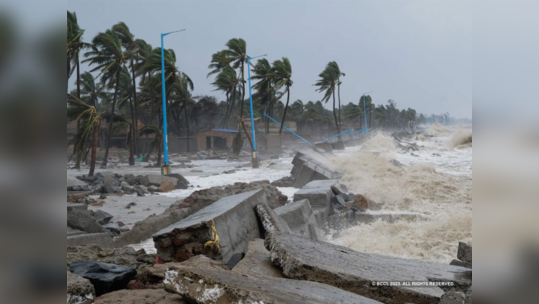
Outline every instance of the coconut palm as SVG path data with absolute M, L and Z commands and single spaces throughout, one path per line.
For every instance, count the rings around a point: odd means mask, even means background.
M 74 144 L 74 154 L 77 153 L 78 162 L 80 162 L 90 135 L 93 128 L 93 137 L 91 151 L 91 155 L 89 176 L 93 176 L 95 168 L 96 158 L 96 154 L 101 117 L 101 113 L 97 111 L 95 106 L 91 106 L 72 95 L 68 94 L 67 97 L 68 109 L 67 113 L 69 118 L 73 120 L 82 121 L 83 125 L 73 139 L 68 144 Z
M 112 30 L 118 33 L 123 45 L 127 51 L 131 54 L 130 61 L 130 68 L 132 76 L 133 102 L 134 100 L 134 116 L 132 116 L 132 124 L 134 127 L 134 134 L 137 134 L 138 124 L 138 106 L 136 88 L 136 74 L 135 63 L 140 60 L 144 51 L 140 51 L 140 44 L 146 44 L 143 40 L 139 39 L 135 39 L 133 34 L 130 31 L 128 26 L 124 22 L 120 22 L 113 26 Z M 137 155 L 139 155 L 136 143 L 136 139 L 134 142 L 134 150 Z
M 258 102 L 260 104 L 267 109 L 267 112 L 269 116 L 273 115 L 274 95 L 274 74 L 271 66 L 268 60 L 264 58 L 260 59 L 252 68 L 253 76 L 251 76 L 251 80 L 258 80 L 258 82 L 251 87 L 257 91 L 253 96 Z M 270 119 L 266 118 L 265 129 L 265 134 L 269 133 L 269 120 Z
M 249 58 L 246 52 L 246 43 L 244 39 L 238 38 L 234 38 L 229 40 L 226 44 L 228 49 L 224 50 L 224 54 L 234 69 L 240 68 L 242 89 L 242 95 L 240 111 L 240 120 L 243 116 L 243 106 L 245 98 L 245 87 L 244 70 L 244 66 L 247 62 L 247 58 Z
M 90 72 L 86 72 L 81 75 L 81 96 L 80 100 L 91 106 L 98 108 L 99 104 L 99 100 L 107 99 L 109 93 L 105 91 L 105 86 L 95 80 L 94 76 Z
M 363 113 L 364 109 L 366 110 L 370 108 L 372 105 L 372 98 L 368 95 L 360 97 L 359 105 L 358 105 L 361 110 L 362 115 L 363 115 L 361 119 L 360 120 L 360 129 L 362 125 L 363 123 L 364 125 L 365 117 L 366 113 Z M 366 128 L 367 128 L 367 126 L 363 126 Z
M 212 75 L 215 74 L 220 73 L 225 67 L 229 66 L 232 59 L 228 57 L 225 51 L 220 51 L 213 54 L 212 55 L 211 63 L 208 67 L 209 69 L 213 69 L 207 74 L 207 78 Z
M 225 92 L 226 98 L 226 104 L 227 106 L 225 116 L 223 122 L 223 127 L 227 128 L 229 116 L 233 106 L 229 108 L 230 101 L 235 102 L 235 95 L 236 87 L 238 83 L 238 80 L 236 72 L 233 68 L 229 66 L 225 66 L 217 75 L 212 85 L 216 87 L 216 90 L 220 90 Z
M 335 100 L 335 91 L 338 80 L 340 76 L 340 71 L 335 68 L 336 62 L 330 62 L 319 76 L 321 78 L 314 84 L 319 88 L 315 91 L 324 92 L 324 96 L 321 101 L 327 102 L 333 95 L 333 114 L 337 131 L 337 133 L 341 133 L 339 124 L 337 118 L 335 107 L 336 107 Z M 341 139 L 339 135 L 339 140 Z
M 294 82 L 291 80 L 292 74 L 292 68 L 289 59 L 283 56 L 282 60 L 277 60 L 273 62 L 273 66 L 272 68 L 273 74 L 275 78 L 275 89 L 276 91 L 280 89 L 284 86 L 285 90 L 282 94 L 287 93 L 287 99 L 286 106 L 284 106 L 284 111 L 283 115 L 280 129 L 278 134 L 281 134 L 283 127 L 289 103 L 290 95 L 290 88 Z
M 114 117 L 115 113 L 117 93 L 119 88 L 120 74 L 123 66 L 131 56 L 132 51 L 124 51 L 122 48 L 122 42 L 117 32 L 110 30 L 106 30 L 108 31 L 99 33 L 92 41 L 93 46 L 91 51 L 87 52 L 85 55 L 86 59 L 81 62 L 89 62 L 90 66 L 95 65 L 97 66 L 89 72 L 101 71 L 101 81 L 104 85 L 107 82 L 110 88 L 114 87 L 114 96 L 109 115 L 109 117 Z M 113 121 L 110 120 L 107 134 L 105 155 L 101 166 L 106 168 L 108 159 L 108 154 L 110 146 L 110 140 L 113 130 Z

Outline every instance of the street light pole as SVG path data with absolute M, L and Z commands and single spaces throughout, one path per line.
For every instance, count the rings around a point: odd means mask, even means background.
M 364 122 L 365 120 L 364 129 L 364 134 L 367 133 L 367 124 L 366 107 L 366 97 L 365 95 L 369 93 L 372 93 L 373 91 L 369 92 L 363 94 L 364 104 Z
M 250 100 L 251 121 L 252 135 L 252 142 L 253 146 L 252 157 L 252 167 L 254 168 L 258 168 L 259 166 L 258 152 L 256 149 L 255 129 L 254 122 L 254 115 L 253 106 L 252 95 L 251 86 L 250 65 L 250 60 L 256 58 L 266 56 L 268 55 L 266 54 L 258 56 L 255 57 L 247 58 L 248 66 L 248 78 L 249 82 Z
M 171 172 L 169 171 L 168 152 L 168 142 L 167 127 L 166 104 L 165 76 L 164 61 L 164 36 L 174 33 L 184 31 L 186 30 L 184 29 L 180 30 L 161 34 L 161 49 L 162 81 L 162 100 L 163 122 L 163 134 L 164 156 L 164 166 L 162 166 L 161 171 L 162 175 L 167 175 Z

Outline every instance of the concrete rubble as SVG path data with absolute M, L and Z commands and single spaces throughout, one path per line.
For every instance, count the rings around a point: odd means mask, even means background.
M 155 290 L 153 289 L 145 289 L 141 290 L 121 290 L 109 293 L 96 298 L 94 304 L 187 304 L 180 295 L 170 293 L 162 289 Z
M 368 254 L 357 252 L 345 247 L 322 242 L 316 242 L 291 234 L 270 233 L 266 238 L 265 245 L 270 252 L 272 262 L 282 269 L 285 277 L 301 280 L 313 281 L 335 286 L 360 295 L 386 303 L 438 303 L 444 292 L 441 288 L 434 286 L 421 287 L 399 286 L 372 286 L 379 282 L 399 281 L 416 282 L 454 282 L 454 284 L 465 288 L 471 286 L 471 271 L 465 268 L 417 260 L 398 258 L 374 254 Z
M 263 190 L 254 190 L 244 193 L 225 197 L 182 220 L 154 234 L 153 238 L 159 257 L 181 262 L 194 255 L 203 254 L 212 258 L 227 261 L 236 252 L 245 252 L 249 241 L 263 237 L 263 232 L 260 228 L 255 210 L 255 206 L 259 204 L 266 204 L 266 196 Z
M 308 199 L 303 199 L 275 209 L 275 213 L 286 222 L 292 233 L 299 235 L 312 240 L 318 240 L 322 239 L 321 233 L 318 230 L 317 226 L 318 226 L 317 222 Z
M 95 296 L 96 296 L 94 287 L 88 279 L 83 278 L 80 276 L 67 271 L 67 304 L 88 304 L 93 303 Z
M 342 176 L 340 173 L 330 170 L 326 165 L 329 161 L 325 156 L 318 152 L 305 150 L 301 152 L 297 152 L 292 162 L 294 166 L 291 172 L 291 177 L 294 181 L 293 187 L 301 188 L 313 180 L 329 180 L 338 179 Z
M 193 303 L 323 303 L 340 303 L 373 304 L 378 302 L 328 285 L 311 282 L 272 277 L 258 276 L 254 274 L 240 274 L 210 265 L 202 257 L 197 265 L 189 266 L 183 264 L 175 264 L 168 269 L 165 274 L 164 284 L 167 291 L 177 293 Z
M 459 266 L 468 268 L 472 268 L 472 246 L 467 244 L 463 242 L 459 242 L 457 257 L 458 259 L 453 260 L 450 264 L 451 265 Z
M 274 265 L 271 261 L 269 252 L 264 246 L 264 239 L 256 239 L 256 240 L 249 242 L 248 248 L 244 258 L 234 267 L 233 266 L 232 272 L 240 274 L 244 274 L 248 275 L 252 274 L 265 277 L 271 277 L 282 278 L 284 277 L 280 269 Z

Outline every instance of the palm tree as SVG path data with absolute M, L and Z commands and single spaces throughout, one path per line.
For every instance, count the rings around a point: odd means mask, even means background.
M 77 17 L 75 12 L 71 13 L 72 12 L 67 11 L 67 73 L 68 71 L 67 82 L 75 69 L 71 68 L 72 64 L 76 67 L 77 75 L 77 79 L 76 83 L 77 89 L 77 97 L 80 101 L 81 98 L 80 91 L 80 61 L 79 59 L 81 50 L 89 48 L 90 44 L 83 42 L 82 37 L 85 31 L 80 28 L 77 21 Z M 80 168 L 80 157 L 77 157 L 75 168 Z M 77 121 L 77 130 L 81 129 L 80 128 L 80 121 Z
M 228 123 L 228 119 L 233 106 L 229 107 L 230 100 L 231 98 L 233 103 L 235 100 L 235 96 L 236 87 L 238 83 L 238 80 L 236 72 L 233 68 L 229 66 L 225 66 L 217 75 L 212 85 L 216 87 L 216 91 L 217 90 L 225 91 L 227 108 L 223 122 L 223 127 L 227 128 Z
M 232 60 L 233 59 L 228 58 L 225 51 L 220 51 L 213 54 L 212 55 L 211 63 L 208 67 L 209 69 L 213 69 L 207 74 L 207 78 L 212 75 L 215 74 L 220 73 L 225 67 L 229 65 Z
M 131 55 L 129 51 L 124 52 L 122 48 L 122 43 L 120 37 L 115 31 L 107 30 L 108 31 L 99 33 L 92 41 L 93 46 L 91 51 L 87 52 L 85 55 L 86 59 L 81 62 L 89 62 L 90 65 L 98 65 L 90 72 L 101 71 L 101 81 L 103 84 L 108 83 L 110 88 L 114 86 L 115 90 L 112 105 L 108 117 L 114 117 L 116 104 L 116 100 L 119 87 L 120 73 L 124 64 Z M 108 160 L 108 154 L 110 146 L 110 140 L 113 130 L 113 122 L 110 118 L 106 142 L 106 148 L 102 167 L 106 167 Z M 115 80 L 115 86 L 113 84 Z
M 86 72 L 81 75 L 81 96 L 80 100 L 91 106 L 98 107 L 98 103 L 100 99 L 108 99 L 108 92 L 105 91 L 105 86 L 95 81 L 94 77 L 90 72 Z
M 243 116 L 243 106 L 245 98 L 245 87 L 244 70 L 244 66 L 247 61 L 248 56 L 246 52 L 246 43 L 244 39 L 238 38 L 233 38 L 226 43 L 227 49 L 223 51 L 226 57 L 232 65 L 233 68 L 236 69 L 240 68 L 241 70 L 242 95 L 240 113 L 240 120 Z
M 130 31 L 127 25 L 123 22 L 119 22 L 119 23 L 113 26 L 112 30 L 118 33 L 124 47 L 131 54 L 130 61 L 130 66 L 132 77 L 132 83 L 134 106 L 134 116 L 132 116 L 132 124 L 134 127 L 134 134 L 139 133 L 137 132 L 138 126 L 138 106 L 136 90 L 136 75 L 135 62 L 140 60 L 141 56 L 140 47 L 141 44 L 145 45 L 146 43 L 142 40 L 138 39 L 134 39 L 134 35 Z M 136 143 L 136 136 L 135 134 L 134 149 L 136 154 L 139 155 Z
M 96 152 L 100 126 L 101 122 L 101 114 L 97 111 L 95 106 L 90 106 L 79 99 L 69 94 L 67 96 L 67 101 L 69 105 L 67 113 L 69 118 L 79 121 L 83 120 L 84 124 L 82 128 L 79 129 L 77 135 L 68 143 L 74 145 L 74 153 L 77 153 L 78 162 L 80 163 L 85 147 L 93 127 L 93 137 L 91 151 L 91 155 L 89 176 L 93 176 L 95 168 L 96 158 Z
M 273 72 L 275 79 L 275 90 L 278 90 L 285 85 L 286 89 L 282 94 L 287 93 L 287 100 L 285 108 L 284 106 L 284 111 L 280 129 L 278 134 L 281 134 L 283 127 L 289 103 L 290 95 L 290 88 L 294 82 L 291 80 L 292 74 L 292 70 L 290 62 L 288 58 L 284 57 L 283 56 L 282 60 L 277 60 L 273 62 Z
M 336 106 L 335 101 L 335 87 L 341 74 L 340 75 L 340 70 L 336 69 L 335 66 L 338 68 L 337 62 L 330 62 L 326 67 L 323 72 L 319 74 L 320 79 L 314 84 L 319 88 L 315 91 L 321 92 L 325 92 L 325 94 L 321 101 L 327 102 L 333 94 L 333 113 L 335 122 L 337 129 L 337 133 L 341 133 L 339 124 L 337 118 L 335 107 Z M 341 138 L 339 135 L 339 141 Z
M 252 96 L 258 100 L 261 105 L 267 108 L 268 115 L 273 115 L 274 76 L 271 65 L 267 59 L 262 58 L 254 65 L 252 69 L 253 75 L 251 79 L 259 81 L 251 87 L 258 91 Z M 266 118 L 265 129 L 265 133 L 268 134 L 269 132 L 269 118 Z
M 379 105 L 379 106 L 375 108 L 374 114 L 375 118 L 376 119 L 382 123 L 382 129 L 386 128 L 385 127 L 385 123 L 387 118 L 387 109 L 383 106 L 385 105 Z

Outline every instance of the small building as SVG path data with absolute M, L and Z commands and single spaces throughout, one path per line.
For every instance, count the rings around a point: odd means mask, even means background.
M 198 147 L 201 150 L 206 150 L 210 149 L 215 150 L 228 150 L 232 147 L 234 138 L 235 138 L 239 130 L 219 129 L 213 129 L 211 130 L 205 131 L 198 133 L 197 137 Z

